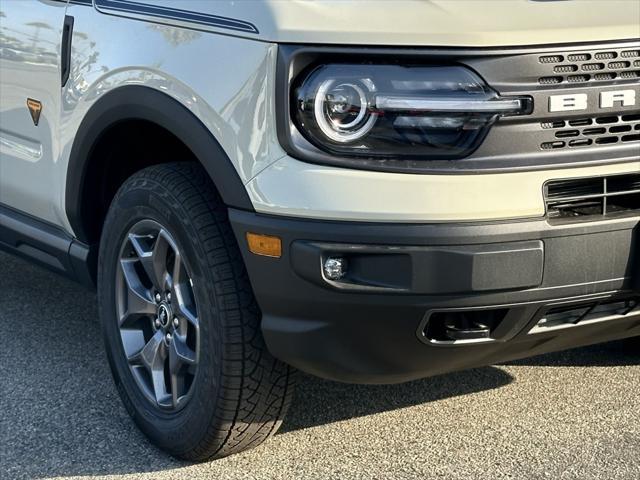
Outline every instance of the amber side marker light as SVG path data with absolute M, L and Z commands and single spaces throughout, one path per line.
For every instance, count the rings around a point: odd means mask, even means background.
M 277 237 L 247 232 L 246 236 L 249 249 L 251 253 L 258 255 L 276 258 L 280 258 L 282 253 L 282 244 L 281 239 Z

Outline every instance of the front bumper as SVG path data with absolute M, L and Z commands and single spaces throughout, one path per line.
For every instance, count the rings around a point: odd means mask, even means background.
M 356 383 L 393 383 L 593 343 L 640 335 L 640 292 L 635 281 L 640 280 L 639 217 L 556 226 L 541 220 L 504 223 L 460 224 L 375 224 L 292 219 L 231 210 L 230 216 L 263 317 L 262 327 L 267 346 L 276 357 L 302 370 L 325 378 Z M 452 318 L 470 317 L 490 327 L 485 338 L 452 341 L 432 325 L 448 315 Z M 247 250 L 246 232 L 275 235 L 282 239 L 282 257 L 278 259 L 253 255 Z M 321 267 L 324 257 L 342 255 L 349 261 L 349 273 L 343 281 L 333 282 L 324 278 Z M 585 312 L 576 325 L 575 312 Z

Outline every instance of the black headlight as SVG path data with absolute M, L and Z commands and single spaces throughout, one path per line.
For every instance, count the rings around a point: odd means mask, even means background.
M 527 113 L 530 107 L 527 97 L 501 97 L 471 70 L 461 66 L 414 66 L 334 63 L 317 66 L 296 78 L 290 92 L 291 116 L 296 128 L 302 136 L 318 149 L 328 154 L 343 157 L 385 158 L 422 160 L 463 158 L 471 153 L 480 143 L 493 123 L 501 116 Z

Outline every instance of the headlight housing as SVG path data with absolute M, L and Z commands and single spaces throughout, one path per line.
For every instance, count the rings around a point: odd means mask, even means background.
M 317 66 L 300 75 L 291 88 L 291 116 L 299 133 L 314 146 L 327 154 L 343 157 L 410 159 L 419 160 L 464 158 L 478 147 L 490 127 L 500 116 L 525 114 L 530 110 L 530 100 L 525 97 L 501 97 L 471 70 L 458 65 L 442 66 L 409 66 L 382 64 L 335 63 Z

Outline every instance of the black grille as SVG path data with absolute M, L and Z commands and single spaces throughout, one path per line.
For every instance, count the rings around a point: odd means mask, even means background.
M 615 51 L 611 50 L 547 55 L 539 56 L 538 61 L 545 66 L 546 74 L 537 80 L 541 85 L 552 85 L 564 83 L 582 83 L 596 81 L 609 81 L 619 79 L 633 79 L 640 78 L 640 50 L 633 49 Z
M 640 113 L 623 115 L 612 115 L 547 122 L 539 124 L 543 130 L 550 130 L 547 140 L 540 144 L 540 148 L 544 150 L 553 150 L 569 148 L 581 148 L 595 146 L 603 146 L 621 143 L 640 142 Z
M 578 220 L 595 220 L 603 218 L 624 215 L 634 215 L 640 213 L 640 173 L 550 181 L 545 184 L 545 199 L 547 210 L 547 215 L 550 221 L 555 222 Z
M 626 298 L 610 298 L 592 302 L 553 307 L 545 312 L 534 327 L 529 333 L 537 333 L 553 329 L 569 327 L 607 320 L 614 320 L 636 316 L 640 313 L 638 307 L 640 304 L 640 297 L 636 296 Z

